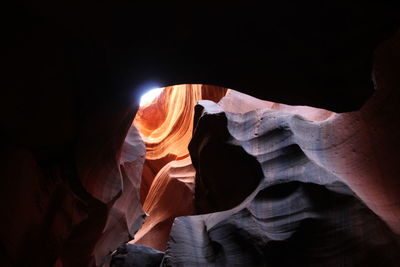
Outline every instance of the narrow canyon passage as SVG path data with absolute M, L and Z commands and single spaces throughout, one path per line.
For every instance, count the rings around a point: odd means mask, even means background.
M 146 145 L 146 159 L 144 163 L 140 191 L 141 200 L 145 212 L 149 214 L 140 230 L 136 234 L 132 243 L 146 245 L 164 251 L 166 247 L 167 240 L 172 223 L 175 217 L 195 214 L 194 199 L 195 172 L 189 155 L 188 146 L 191 139 L 193 130 L 194 108 L 199 100 L 209 100 L 217 102 L 225 95 L 227 89 L 215 86 L 196 84 L 188 84 L 171 86 L 164 88 L 159 96 L 153 100 L 140 107 L 133 123 L 140 133 Z
M 140 264 L 139 255 L 145 255 L 154 260 L 154 267 L 161 263 L 166 266 L 265 266 L 265 264 L 289 266 L 337 266 L 347 262 L 344 266 L 374 266 L 381 261 L 387 266 L 396 266 L 399 259 L 398 252 L 400 248 L 396 234 L 398 223 L 390 224 L 390 217 L 377 217 L 381 210 L 368 206 L 360 196 L 365 196 L 365 187 L 354 182 L 360 170 L 350 166 L 368 163 L 368 153 L 373 153 L 360 135 L 358 140 L 352 140 L 354 131 L 359 132 L 357 122 L 361 112 L 342 114 L 306 106 L 292 106 L 258 99 L 231 89 L 196 84 L 165 87 L 157 98 L 140 107 L 133 124 L 138 129 L 146 147 L 146 159 L 143 166 L 140 194 L 144 210 L 147 214 L 143 224 L 130 242 L 118 250 L 113 257 L 112 266 L 132 261 Z M 366 180 L 373 181 L 373 176 L 364 176 Z M 342 164 L 337 155 L 346 159 Z M 294 257 L 285 258 L 286 252 Z M 363 152 L 354 152 L 354 147 Z M 362 132 L 370 131 L 365 127 Z
M 269 2 L 267 6 L 244 1 L 229 6 L 219 2 L 203 8 L 189 2 L 184 5 L 145 5 L 131 1 L 14 1 L 6 4 L 4 15 L 4 47 L 0 123 L 0 267 L 89 267 L 192 266 L 343 267 L 400 267 L 400 35 L 399 4 L 395 1 L 333 1 L 316 4 L 290 0 Z M 140 97 L 153 87 L 152 97 Z

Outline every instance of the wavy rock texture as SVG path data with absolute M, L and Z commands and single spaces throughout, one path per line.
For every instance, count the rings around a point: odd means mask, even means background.
M 101 237 L 98 241 L 94 250 L 95 251 L 96 263 L 98 265 L 105 260 L 104 256 L 115 249 L 124 242 L 130 240 L 138 230 L 142 224 L 145 216 L 141 205 L 139 192 L 141 173 L 145 158 L 145 146 L 136 128 L 132 125 L 124 141 L 119 159 L 119 175 L 122 188 L 120 192 L 112 201 L 109 205 L 107 219 Z
M 201 82 L 226 86 L 260 98 L 289 104 L 300 103 L 344 112 L 358 110 L 372 94 L 371 67 L 377 44 L 399 30 L 397 1 L 366 1 L 359 3 L 348 1 L 332 1 L 319 5 L 297 1 L 272 1 L 266 10 L 248 2 L 229 8 L 156 8 L 142 8 L 132 3 L 88 1 L 12 1 L 2 17 L 8 23 L 1 35 L 5 50 L 2 62 L 7 67 L 2 79 L 0 134 L 0 210 L 1 218 L 0 237 L 0 266 L 81 267 L 96 265 L 93 258 L 101 259 L 108 246 L 105 242 L 97 244 L 104 231 L 109 241 L 117 244 L 116 239 L 130 235 L 127 210 L 122 210 L 118 200 L 129 183 L 121 167 L 121 148 L 136 112 L 135 106 L 145 87 L 144 82 L 156 79 L 163 86 L 175 84 Z M 379 86 L 375 96 L 359 114 L 364 126 L 354 123 L 359 130 L 352 138 L 373 146 L 362 152 L 355 146 L 356 154 L 345 149 L 336 157 L 321 158 L 331 164 L 352 164 L 338 174 L 363 201 L 395 230 L 398 223 L 398 186 L 400 140 L 399 95 L 399 46 L 388 43 L 376 60 L 374 80 Z M 217 198 L 212 201 L 223 204 L 215 209 L 205 202 L 203 208 L 219 210 L 236 205 L 245 195 L 226 203 Z M 346 159 L 354 157 L 358 152 L 370 158 L 368 162 Z M 121 218 L 116 225 L 117 232 L 112 234 L 112 217 Z M 157 164 L 153 178 L 165 164 Z M 260 165 L 248 154 L 249 162 L 254 165 Z M 242 156 L 244 148 L 238 146 L 238 151 Z M 358 134 L 366 130 L 368 136 Z M 137 206 L 133 202 L 126 209 Z M 292 257 L 288 252 L 283 259 Z M 383 257 L 376 253 L 376 260 Z
M 188 157 L 181 160 L 171 161 L 160 170 L 153 182 L 143 207 L 144 211 L 149 214 L 144 223 L 136 235 L 132 243 L 149 246 L 156 249 L 163 251 L 166 245 L 173 220 L 179 216 L 194 215 L 194 207 L 193 203 L 195 170 L 192 165 L 190 158 Z
M 396 109 L 395 102 L 388 95 L 396 96 L 394 87 L 381 89 L 363 109 L 357 112 L 338 114 L 308 107 L 295 107 L 259 100 L 231 90 L 218 104 L 210 101 L 200 101 L 196 109 L 194 135 L 189 147 L 193 164 L 196 170 L 195 204 L 198 211 L 204 213 L 221 211 L 209 214 L 175 218 L 163 263 L 167 266 L 379 266 L 397 266 L 400 260 L 399 245 L 400 222 L 398 198 L 400 194 L 399 180 L 394 175 L 399 167 L 393 162 L 384 162 L 385 155 L 375 149 L 380 147 L 391 155 L 395 155 L 393 146 L 395 139 L 387 139 L 380 135 L 376 124 L 383 128 L 391 127 L 393 119 L 400 119 L 390 112 Z M 222 166 L 229 174 L 216 170 L 217 166 Z M 398 128 L 393 128 L 393 137 L 398 136 Z M 378 88 L 385 87 L 378 77 Z M 243 196 L 230 193 L 244 191 Z M 386 81 L 391 80 L 390 76 L 381 78 Z M 243 159 L 243 164 L 239 164 L 239 159 Z M 388 83 L 392 86 L 398 83 Z
M 146 158 L 150 160 L 159 159 L 164 157 L 169 154 L 174 154 L 177 158 L 186 156 L 190 153 L 185 145 L 189 143 L 192 136 L 194 107 L 200 99 L 218 101 L 226 94 L 226 89 L 220 87 L 197 84 L 184 84 L 166 87 L 158 97 L 154 101 L 139 109 L 135 118 L 134 123 L 141 134 L 146 146 Z
M 165 87 L 161 94 L 152 102 L 138 110 L 134 123 L 138 129 L 146 145 L 146 161 L 143 170 L 143 174 L 141 186 L 141 198 L 143 204 L 153 179 L 157 174 L 168 162 L 189 156 L 188 145 L 192 136 L 193 124 L 194 107 L 199 100 L 204 99 L 218 101 L 225 95 L 227 89 L 215 86 L 196 84 L 184 84 Z
M 87 207 L 88 219 L 79 223 L 70 235 L 62 250 L 58 261 L 64 266 L 99 266 L 109 260 L 109 253 L 132 238 L 142 223 L 145 215 L 141 206 L 139 192 L 141 172 L 145 158 L 145 146 L 136 128 L 132 125 L 127 131 L 126 136 L 122 135 L 115 139 L 114 142 L 106 143 L 97 150 L 97 154 L 92 154 L 94 159 L 93 164 L 89 164 L 85 170 L 80 169 L 80 175 L 86 174 L 86 180 L 92 182 L 79 190 L 88 192 L 84 194 L 86 198 L 84 203 Z M 105 182 L 102 184 L 95 179 Z M 88 148 L 87 153 L 92 153 Z M 98 198 L 93 198 L 93 194 Z
M 135 118 L 134 123 L 139 130 L 146 146 L 146 161 L 144 165 L 141 186 L 141 198 L 144 210 L 149 215 L 138 233 L 130 243 L 146 245 L 159 250 L 165 250 L 166 244 L 172 223 L 175 217 L 194 214 L 193 196 L 194 192 L 194 177 L 195 173 L 189 156 L 188 145 L 192 136 L 193 126 L 194 107 L 199 100 L 208 99 L 219 101 L 226 93 L 226 88 L 196 84 L 165 87 L 160 96 L 147 105 L 140 108 Z
M 108 155 L 87 152 L 93 158 L 102 158 L 104 164 L 94 164 L 86 167 L 92 168 L 85 180 L 93 180 L 92 187 L 88 188 L 82 185 L 73 154 L 68 157 L 61 157 L 53 161 L 37 161 L 28 150 L 11 146 L 2 148 L 2 152 L 6 152 L 11 156 L 5 163 L 7 167 L 1 174 L 6 186 L 2 187 L 1 194 L 5 201 L 1 208 L 14 215 L 3 220 L 1 247 L 10 245 L 11 249 L 7 249 L 8 262 L 1 262 L 0 266 L 60 266 L 64 267 L 87 266 L 100 266 L 108 253 L 122 244 L 130 240 L 140 225 L 144 214 L 139 201 L 139 191 L 141 172 L 145 154 L 145 147 L 136 129 L 131 126 L 126 137 L 121 134 L 122 144 L 104 144 L 98 151 L 108 151 Z M 115 196 L 109 202 L 105 198 L 111 191 L 117 192 Z M 96 195 L 99 199 L 93 196 L 90 192 L 102 192 L 106 192 L 102 195 Z M 102 184 L 97 183 L 96 178 L 102 181 L 108 180 L 110 183 Z M 18 207 L 23 203 L 17 202 L 18 198 L 24 199 L 24 206 Z M 115 185 L 107 192 L 107 187 L 111 183 Z M 26 251 L 23 255 L 16 251 Z M 32 238 L 40 241 L 31 242 Z M 27 263 L 26 256 L 30 259 Z M 116 190 L 119 184 L 120 190 Z M 9 203 L 19 203 L 14 205 Z

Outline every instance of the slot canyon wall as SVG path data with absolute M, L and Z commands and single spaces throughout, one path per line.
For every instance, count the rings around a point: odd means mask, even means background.
M 268 9 L 248 5 L 232 8 L 223 6 L 206 9 L 145 8 L 130 4 L 85 2 L 80 4 L 44 1 L 39 2 L 17 1 L 4 11 L 4 63 L 6 70 L 0 100 L 0 215 L 0 266 L 12 267 L 39 266 L 63 267 L 122 266 L 399 266 L 400 207 L 399 152 L 400 122 L 398 107 L 400 100 L 400 37 L 397 5 L 377 1 L 363 4 L 334 2 L 317 6 L 293 1 L 270 3 Z M 138 108 L 139 95 L 154 84 L 167 88 L 157 101 L 144 108 Z
M 377 153 L 377 146 L 382 150 L 390 149 L 394 153 L 391 141 L 378 133 L 385 127 L 392 128 L 394 138 L 399 130 L 390 124 L 399 116 L 387 108 L 394 103 L 392 97 L 398 82 L 395 72 L 383 79 L 377 67 L 375 74 L 378 91 L 361 110 L 342 114 L 306 106 L 292 106 L 258 99 L 230 89 L 219 101 L 199 100 L 188 121 L 193 125 L 193 136 L 185 139 L 185 134 L 180 134 L 176 142 L 167 142 L 171 148 L 167 151 L 178 151 L 173 147 L 182 143 L 188 145 L 190 156 L 186 154 L 184 160 L 163 161 L 164 166 L 156 175 L 144 203 L 149 217 L 132 241 L 118 249 L 110 266 L 129 266 L 144 264 L 139 255 L 145 254 L 154 260 L 154 266 L 376 266 L 397 266 L 400 260 L 399 252 L 400 208 L 397 204 L 399 192 L 399 181 L 390 169 L 397 165 L 384 154 Z M 169 87 L 165 94 L 148 106 L 139 110 L 135 125 L 140 125 L 146 111 L 149 117 L 159 118 L 159 112 L 153 112 L 160 108 L 172 89 L 187 94 L 189 86 Z M 151 143 L 144 135 L 148 149 L 166 148 L 160 141 Z M 176 130 L 181 129 L 171 120 L 163 120 Z M 179 186 L 172 186 L 174 179 L 179 180 Z M 381 123 L 386 120 L 380 116 L 388 117 L 386 126 Z M 187 131 L 187 126 L 181 123 L 183 132 Z M 392 80 L 391 86 L 382 80 Z M 176 102 L 171 100 L 171 105 L 177 106 Z M 139 245 L 150 247 L 157 251 Z
M 195 173 L 189 154 L 188 145 L 192 137 L 193 128 L 194 108 L 199 100 L 208 100 L 217 102 L 227 93 L 225 88 L 207 85 L 194 84 L 190 85 L 179 85 L 166 87 L 157 99 L 145 107 L 140 107 L 134 121 L 135 125 L 141 134 L 146 146 L 146 160 L 144 164 L 140 190 L 144 210 L 149 216 L 131 243 L 149 246 L 159 250 L 164 250 L 172 223 L 175 217 L 195 214 L 193 201 L 194 195 Z

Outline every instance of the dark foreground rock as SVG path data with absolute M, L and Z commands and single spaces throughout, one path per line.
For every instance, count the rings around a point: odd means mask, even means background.
M 131 266 L 140 267 L 155 267 L 160 266 L 162 260 L 164 255 L 164 253 L 160 251 L 145 246 L 130 244 L 126 244 L 119 247 L 116 252 L 113 256 L 110 266 L 113 267 L 133 267 Z

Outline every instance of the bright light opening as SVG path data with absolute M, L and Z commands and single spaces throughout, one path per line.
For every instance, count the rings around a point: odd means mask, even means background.
M 140 100 L 140 106 L 144 106 L 149 104 L 157 97 L 158 97 L 163 90 L 165 88 L 155 88 L 150 90 L 143 95 L 142 96 Z

